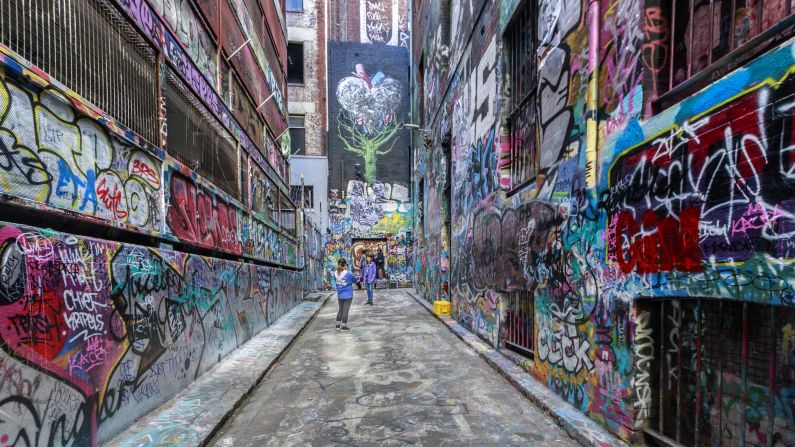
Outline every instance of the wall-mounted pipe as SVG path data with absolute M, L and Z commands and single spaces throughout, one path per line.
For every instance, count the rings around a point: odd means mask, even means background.
M 598 122 L 597 118 L 598 106 L 599 49 L 599 0 L 590 0 L 588 12 L 589 34 L 588 66 L 589 70 L 589 82 L 587 98 L 586 125 L 586 167 L 585 171 L 586 188 L 595 196 L 596 185 L 598 176 L 597 172 L 598 152 Z

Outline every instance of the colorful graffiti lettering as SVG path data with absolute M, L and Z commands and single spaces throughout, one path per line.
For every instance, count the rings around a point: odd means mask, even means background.
M 20 227 L 5 225 L 0 226 L 0 257 L 5 260 L 0 269 L 0 332 L 4 353 L 0 353 L 0 367 L 6 374 L 0 377 L 0 408 L 15 417 L 0 424 L 11 439 L 26 439 L 40 446 L 57 436 L 66 445 L 92 445 L 124 428 L 143 411 L 163 402 L 231 351 L 293 307 L 302 297 L 300 273 L 235 262 Z M 34 404 L 40 400 L 51 403 L 44 407 Z
M 170 187 L 168 191 L 168 199 L 169 207 L 166 216 L 166 223 L 173 234 L 181 240 L 205 247 L 221 249 L 231 253 L 242 254 L 242 246 L 238 232 L 239 211 L 234 205 L 223 202 L 220 196 L 198 186 L 186 177 L 173 170 L 170 174 Z
M 78 115 L 70 103 L 53 90 L 29 91 L 2 75 L 0 79 L 0 192 L 12 196 L 116 224 L 128 225 L 144 231 L 161 231 L 162 217 L 159 205 L 161 160 L 142 150 L 137 149 L 110 134 L 92 119 Z

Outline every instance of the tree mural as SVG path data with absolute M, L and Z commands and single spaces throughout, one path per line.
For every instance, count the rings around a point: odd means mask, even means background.
M 363 64 L 357 64 L 355 74 L 342 79 L 337 85 L 336 96 L 342 107 L 338 119 L 338 134 L 346 150 L 357 154 L 364 159 L 364 176 L 368 184 L 372 184 L 375 180 L 377 156 L 389 153 L 392 149 L 393 139 L 402 126 L 396 115 L 396 110 L 401 103 L 402 87 L 400 82 L 378 71 L 371 79 L 367 74 Z M 384 148 L 391 141 L 389 147 Z

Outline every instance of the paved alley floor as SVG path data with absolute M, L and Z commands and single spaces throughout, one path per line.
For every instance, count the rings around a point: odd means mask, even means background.
M 297 445 L 400 446 L 577 445 L 549 417 L 531 403 L 402 290 L 376 290 L 376 306 L 364 306 L 364 293 L 357 291 L 351 311 L 351 333 L 337 332 L 334 327 L 337 305 L 336 299 L 330 300 L 271 372 L 235 412 L 210 443 L 215 446 L 272 446 Z

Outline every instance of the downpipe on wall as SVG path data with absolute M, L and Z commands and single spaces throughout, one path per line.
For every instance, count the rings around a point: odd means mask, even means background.
M 586 170 L 585 177 L 587 190 L 593 201 L 597 198 L 596 187 L 597 180 L 598 140 L 598 122 L 597 118 L 598 108 L 599 34 L 599 0 L 590 0 L 588 12 L 589 28 L 589 45 L 588 56 L 589 80 L 588 91 L 586 103 Z

